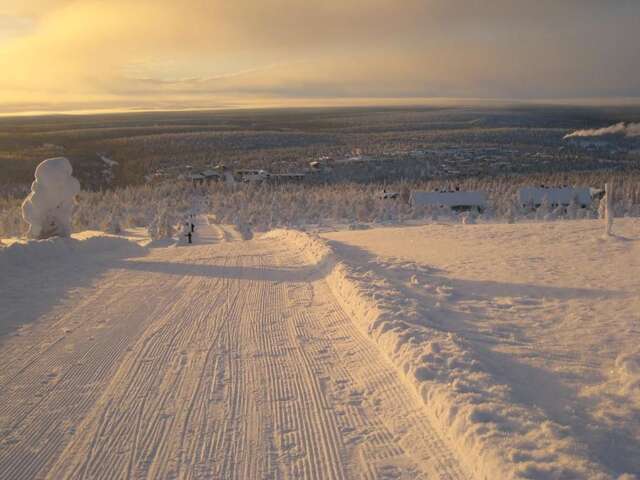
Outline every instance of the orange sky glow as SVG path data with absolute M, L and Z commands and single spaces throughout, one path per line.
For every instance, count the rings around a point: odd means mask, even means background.
M 610 101 L 640 98 L 639 2 L 627 0 L 604 2 L 592 0 L 541 1 L 509 0 L 328 0 L 321 2 L 274 0 L 225 2 L 221 0 L 20 0 L 0 0 L 0 113 L 103 110 L 217 108 L 394 103 L 416 103 L 450 99 L 604 99 Z

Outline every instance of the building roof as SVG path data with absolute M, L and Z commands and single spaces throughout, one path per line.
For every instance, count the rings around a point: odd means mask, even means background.
M 419 191 L 411 191 L 411 200 L 414 205 L 432 205 L 454 207 L 474 206 L 481 207 L 485 207 L 487 203 L 487 196 L 486 192 L 476 191 L 435 192 Z
M 519 202 L 523 205 L 531 203 L 535 205 L 541 204 L 546 198 L 549 203 L 558 205 L 562 204 L 567 205 L 575 198 L 578 204 L 587 205 L 591 203 L 592 199 L 591 189 L 587 187 L 524 187 L 518 190 L 518 196 Z

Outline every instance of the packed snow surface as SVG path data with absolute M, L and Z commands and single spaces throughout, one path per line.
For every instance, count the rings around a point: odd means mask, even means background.
M 111 236 L 15 243 L 0 250 L 0 427 L 0 478 L 299 478 L 570 479 L 631 478 L 640 472 L 640 364 L 639 360 L 640 222 L 617 218 L 613 237 L 603 238 L 599 220 L 503 225 L 434 225 L 326 233 L 319 237 L 292 230 L 278 230 L 250 239 L 232 227 L 215 225 L 211 216 L 198 217 L 193 243 L 145 249 L 122 238 Z
M 31 187 L 31 192 L 22 205 L 23 218 L 29 225 L 29 237 L 37 239 L 43 239 L 55 236 L 68 237 L 71 233 L 71 218 L 75 196 L 80 192 L 80 184 L 72 175 L 72 168 L 68 159 L 64 157 L 57 157 L 45 160 L 38 165 L 35 172 L 35 179 Z
M 30 271 L 16 270 L 0 279 L 0 303 L 16 307 L 0 310 L 0 325 L 4 326 L 0 344 L 0 479 L 143 478 L 257 479 L 426 478 L 471 479 L 446 439 L 425 416 L 419 398 L 339 305 L 322 273 L 325 268 L 308 259 L 302 250 L 278 237 L 241 241 L 241 232 L 209 224 L 202 216 L 197 222 L 194 244 L 149 249 L 147 255 L 117 255 L 87 264 L 72 255 Z

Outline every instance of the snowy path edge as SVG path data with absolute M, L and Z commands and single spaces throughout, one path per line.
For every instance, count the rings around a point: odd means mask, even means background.
M 299 231 L 282 229 L 268 232 L 264 237 L 280 239 L 303 251 L 310 260 L 321 266 L 329 287 L 342 307 L 400 371 L 404 379 L 421 397 L 426 407 L 424 411 L 450 442 L 468 468 L 478 479 L 537 479 L 562 478 L 607 479 L 612 477 L 603 467 L 590 460 L 586 447 L 572 438 L 567 428 L 552 421 L 539 409 L 514 403 L 509 386 L 498 382 L 462 338 L 424 322 L 419 325 L 402 309 L 394 305 L 393 299 L 403 295 L 383 279 L 370 271 L 362 273 L 338 256 L 324 239 Z

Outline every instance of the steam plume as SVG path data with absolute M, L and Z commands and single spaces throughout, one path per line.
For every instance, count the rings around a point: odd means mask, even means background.
M 640 123 L 630 123 L 625 125 L 624 121 L 610 126 L 598 129 L 594 129 L 578 130 L 564 136 L 564 139 L 579 137 L 596 137 L 608 135 L 621 135 L 629 137 L 633 137 L 640 136 Z

